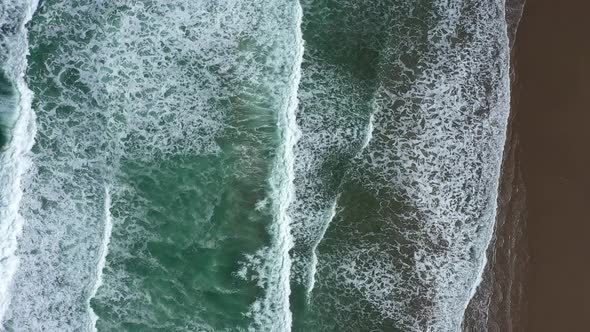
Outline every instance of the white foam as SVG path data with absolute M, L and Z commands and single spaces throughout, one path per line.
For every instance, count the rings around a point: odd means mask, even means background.
M 337 191 L 327 175 L 326 167 L 330 167 L 330 158 L 341 155 L 345 158 L 350 158 L 359 153 L 361 147 L 370 141 L 371 124 L 364 119 L 363 111 L 355 102 L 363 97 L 355 85 L 355 79 L 339 68 L 325 64 L 312 53 L 306 53 L 304 60 L 303 87 L 300 91 L 301 104 L 298 116 L 298 123 L 303 134 L 295 148 L 296 159 L 295 168 L 296 197 L 290 208 L 295 245 L 293 255 L 292 281 L 303 286 L 309 295 L 315 284 L 315 269 L 317 265 L 317 248 L 332 219 L 337 199 Z
M 116 261 L 135 254 L 132 245 L 158 239 L 159 235 L 139 223 L 147 212 L 143 208 L 152 202 L 124 184 L 120 171 L 122 160 L 153 166 L 155 160 L 174 160 L 187 156 L 217 156 L 220 152 L 218 142 L 224 131 L 251 134 L 252 128 L 240 128 L 242 120 L 275 119 L 278 111 L 283 138 L 275 175 L 277 196 L 268 209 L 276 210 L 273 249 L 254 269 L 260 270 L 260 281 L 268 276 L 265 300 L 254 318 L 262 323 L 289 326 L 288 295 L 290 232 L 284 211 L 292 197 L 292 147 L 296 130 L 293 126 L 301 52 L 299 18 L 291 16 L 293 3 L 235 0 L 217 2 L 176 0 L 138 1 L 82 1 L 53 3 L 42 12 L 33 34 L 34 47 L 54 46 L 31 78 L 39 90 L 41 138 L 34 157 L 34 176 L 29 182 L 23 211 L 30 220 L 24 234 L 21 249 L 24 258 L 17 288 L 18 295 L 9 315 L 19 330 L 84 331 L 95 322 L 89 317 L 88 296 L 122 320 L 140 323 L 144 326 L 205 330 L 198 314 L 200 308 L 179 327 L 176 322 L 162 322 L 155 311 L 161 308 L 147 307 L 152 293 L 142 288 L 141 280 L 124 270 L 113 270 L 101 263 L 105 251 L 103 184 L 108 183 L 115 213 L 108 259 Z M 249 176 L 250 165 L 261 161 L 249 153 L 261 146 L 267 147 L 269 142 L 263 141 L 253 147 L 241 142 L 225 149 L 235 149 L 241 166 L 233 176 Z M 117 328 L 119 323 L 105 314 L 99 323 Z M 252 112 L 230 112 L 239 108 L 232 104 L 251 106 Z M 152 257 L 138 257 L 156 265 Z M 268 210 L 262 202 L 256 208 Z M 97 288 L 97 280 L 102 280 L 103 287 Z M 275 109 L 277 99 L 281 104 Z
M 106 264 L 106 258 L 108 254 L 108 248 L 111 237 L 113 224 L 112 223 L 112 219 L 110 211 L 111 205 L 111 196 L 109 188 L 106 184 L 104 190 L 104 220 L 102 242 L 99 251 L 99 257 L 96 268 L 96 275 L 94 285 L 87 300 L 88 311 L 91 322 L 90 330 L 96 331 L 96 323 L 99 317 L 97 316 L 92 307 L 90 302 L 96 295 L 98 290 L 102 285 L 102 276 L 104 268 Z
M 380 322 L 393 322 L 397 328 L 409 331 L 459 331 L 466 306 L 480 278 L 495 219 L 497 190 L 509 108 L 508 46 L 502 1 L 483 4 L 472 1 L 442 1 L 434 1 L 431 17 L 421 17 L 424 31 L 408 29 L 405 19 L 392 23 L 390 43 L 380 54 L 380 82 L 373 114 L 369 116 L 370 140 L 361 144 L 362 150 L 345 175 L 345 183 L 366 193 L 367 200 L 377 200 L 374 211 L 351 213 L 347 205 L 356 206 L 350 197 L 338 203 L 343 204 L 330 226 L 330 240 L 319 255 L 318 273 L 321 277 L 316 284 L 312 303 L 320 318 L 324 315 L 348 328 L 362 327 L 353 319 L 361 317 L 381 328 Z M 300 147 L 301 174 L 309 179 L 299 180 L 298 196 L 302 198 L 297 216 L 300 224 L 321 225 L 330 193 L 322 192 L 322 184 L 315 185 L 316 170 L 324 162 L 317 146 L 332 138 L 304 134 Z M 399 3 L 400 8 L 390 8 L 391 13 L 413 13 L 415 4 Z M 328 97 L 314 90 L 316 104 L 325 103 Z M 342 111 L 331 121 L 336 128 L 346 112 Z M 383 10 L 367 11 L 360 14 L 382 16 Z M 361 228 L 366 224 L 377 226 L 378 232 Z M 354 8 L 357 2 L 349 1 L 341 5 Z M 317 116 L 311 113 L 306 122 L 313 122 Z M 353 145 L 356 140 L 348 139 L 343 144 Z M 338 130 L 334 129 L 329 132 L 338 137 Z M 314 226 L 307 226 L 306 231 L 315 230 Z
M 492 74 L 484 79 L 491 80 L 497 95 L 492 97 L 479 96 L 473 92 L 460 92 L 462 80 L 469 81 L 479 92 L 481 82 L 469 79 L 472 70 L 470 62 L 486 61 L 470 55 L 455 54 L 442 37 L 440 42 L 433 36 L 444 35 L 453 30 L 459 16 L 457 8 L 449 5 L 441 16 L 448 18 L 448 25 L 436 28 L 431 41 L 439 50 L 437 62 L 429 65 L 416 83 L 406 95 L 384 90 L 384 109 L 377 123 L 389 123 L 391 104 L 399 99 L 409 104 L 398 108 L 397 129 L 384 127 L 376 129 L 381 137 L 389 137 L 388 143 L 381 142 L 395 153 L 376 151 L 382 155 L 373 154 L 367 167 L 387 167 L 378 173 L 384 177 L 379 182 L 385 185 L 406 204 L 415 208 L 416 212 L 403 213 L 399 216 L 403 223 L 420 225 L 418 230 L 400 229 L 396 230 L 416 244 L 414 263 L 403 273 L 395 272 L 392 279 L 407 280 L 412 274 L 417 276 L 416 288 L 412 290 L 412 282 L 402 284 L 408 290 L 389 289 L 391 298 L 373 298 L 382 292 L 381 284 L 375 282 L 373 287 L 362 286 L 359 290 L 385 315 L 400 321 L 400 325 L 410 330 L 447 331 L 459 331 L 466 306 L 480 277 L 495 217 L 497 184 L 505 135 L 506 120 L 509 108 L 505 82 L 508 78 L 507 49 L 502 49 L 500 75 Z M 409 299 L 420 299 L 432 303 L 415 316 L 409 314 L 415 307 Z M 488 117 L 470 119 L 469 111 L 474 112 L 479 108 L 487 109 Z M 441 74 L 445 66 L 453 66 L 453 62 L 464 63 L 449 75 Z M 411 103 L 412 98 L 421 99 L 420 104 Z M 444 53 L 451 51 L 450 56 L 445 58 Z M 487 106 L 485 98 L 490 98 Z M 418 290 L 425 292 L 417 295 Z
M 37 6 L 37 1 L 7 1 L 0 5 L 3 12 L 14 17 L 0 17 L 0 23 L 10 26 L 11 22 L 4 22 L 5 19 L 21 20 L 16 23 L 14 35 L 6 35 L 0 48 L 1 56 L 4 61 L 2 70 L 8 75 L 9 79 L 14 80 L 19 96 L 17 109 L 13 110 L 17 118 L 11 133 L 12 139 L 6 149 L 0 152 L 0 330 L 3 326 L 4 317 L 12 298 L 12 281 L 19 264 L 19 259 L 16 253 L 18 242 L 24 220 L 17 211 L 22 197 L 21 179 L 28 169 L 29 160 L 28 154 L 32 146 L 35 133 L 34 116 L 31 106 L 33 96 L 24 80 L 24 72 L 26 67 L 27 43 L 27 30 L 25 25 L 31 18 Z
M 302 21 L 302 8 L 298 2 L 293 11 L 295 17 L 291 31 L 293 35 L 291 39 L 295 45 L 293 52 L 288 55 L 292 62 L 287 93 L 284 105 L 279 109 L 278 126 L 282 143 L 279 147 L 270 182 L 272 190 L 271 196 L 275 216 L 270 231 L 272 238 L 271 247 L 265 250 L 259 272 L 259 278 L 264 281 L 261 285 L 265 291 L 264 296 L 253 304 L 251 311 L 255 323 L 248 329 L 252 331 L 291 331 L 292 321 L 292 314 L 290 310 L 289 297 L 291 291 L 290 286 L 291 260 L 289 252 L 293 246 L 293 240 L 291 232 L 291 221 L 288 209 L 294 198 L 294 148 L 300 134 L 296 121 L 296 113 L 298 106 L 298 91 L 301 78 L 301 67 L 304 49 L 301 27 Z
M 359 154 L 368 147 L 369 144 L 372 138 L 372 136 L 374 128 L 374 117 L 373 113 L 370 114 L 367 126 L 366 136 L 361 148 L 359 152 Z
M 323 223 L 323 226 L 314 244 L 312 245 L 311 250 L 312 254 L 311 261 L 309 264 L 309 268 L 306 286 L 306 294 L 308 302 L 310 301 L 311 293 L 315 285 L 315 279 L 317 271 L 318 259 L 318 246 L 325 235 L 330 223 L 333 219 L 335 217 L 336 213 L 338 198 L 336 198 L 329 212 L 329 216 L 326 218 L 326 222 Z
M 103 184 L 115 180 L 121 158 L 126 157 L 142 161 L 157 156 L 171 158 L 176 155 L 195 153 L 216 153 L 215 134 L 221 126 L 217 121 L 223 116 L 205 107 L 208 100 L 224 93 L 216 78 L 204 77 L 201 86 L 191 84 L 199 69 L 189 70 L 171 61 L 164 62 L 167 56 L 161 46 L 164 42 L 181 58 L 214 51 L 231 52 L 237 48 L 237 39 L 230 45 L 211 37 L 210 44 L 199 40 L 185 39 L 180 27 L 187 23 L 186 14 L 195 8 L 182 9 L 183 1 L 152 3 L 153 7 L 145 8 L 143 3 L 127 4 L 132 8 L 121 8 L 110 2 L 81 1 L 54 3 L 40 14 L 40 24 L 33 26 L 33 47 L 44 47 L 47 42 L 57 47 L 47 53 L 44 64 L 35 64 L 47 71 L 38 76 L 35 70 L 31 79 L 40 91 L 38 103 L 42 112 L 39 144 L 33 157 L 34 165 L 32 176 L 26 183 L 22 211 L 27 220 L 20 245 L 21 266 L 15 287 L 13 302 L 7 315 L 15 329 L 26 331 L 46 330 L 73 331 L 86 330 L 94 324 L 88 296 L 98 296 L 103 278 L 106 250 L 104 220 Z M 197 14 L 190 18 L 211 35 L 216 31 L 207 21 L 210 17 Z M 114 198 L 127 188 L 115 181 L 110 189 Z M 236 15 L 235 20 L 248 22 L 249 17 Z M 149 67 L 142 62 L 149 57 L 153 61 Z M 118 14 L 117 9 L 127 10 L 126 15 Z M 112 291 L 125 293 L 125 289 L 118 288 Z M 236 31 L 225 31 L 230 35 L 237 35 Z M 214 61 L 223 61 L 223 53 Z M 65 16 L 69 22 L 58 23 Z
M 500 29 L 484 8 L 481 20 L 473 29 L 484 36 L 458 51 L 449 45 L 446 37 L 452 36 L 459 15 L 458 2 L 439 1 L 438 15 L 448 20 L 429 31 L 431 61 L 414 68 L 399 60 L 396 67 L 401 72 L 421 71 L 409 92 L 401 92 L 385 84 L 379 88 L 374 114 L 355 114 L 354 103 L 358 92 L 353 77 L 336 66 L 318 65 L 311 53 L 303 83 L 316 83 L 317 91 L 298 91 L 302 63 L 301 8 L 297 7 L 291 39 L 298 48 L 287 54 L 272 41 L 251 47 L 252 40 L 279 30 L 253 14 L 247 1 L 202 2 L 156 1 L 149 3 L 121 1 L 122 16 L 106 2 L 55 3 L 43 18 L 56 22 L 65 14 L 77 24 L 57 24 L 36 29 L 41 39 L 63 35 L 61 53 L 47 59 L 48 77 L 40 85 L 58 85 L 62 95 L 38 101 L 47 114 L 42 119 L 43 144 L 35 155 L 35 177 L 28 181 L 29 196 L 23 210 L 30 222 L 21 247 L 24 263 L 18 285 L 18 298 L 9 315 L 22 330 L 83 330 L 97 321 L 81 316 L 93 313 L 88 301 L 96 295 L 100 299 L 103 268 L 113 298 L 124 295 L 129 302 L 148 300 L 120 281 L 127 277 L 122 271 L 109 272 L 105 264 L 108 241 L 105 217 L 107 208 L 100 199 L 102 186 L 123 156 L 148 163 L 153 156 L 171 157 L 188 154 L 216 154 L 219 150 L 216 140 L 228 115 L 210 106 L 228 91 L 225 74 L 238 76 L 237 81 L 265 82 L 266 89 L 286 93 L 279 117 L 282 141 L 271 180 L 273 188 L 271 207 L 276 215 L 271 230 L 273 244 L 251 259 L 265 295 L 251 307 L 255 330 L 290 330 L 289 278 L 310 278 L 306 289 L 342 286 L 342 293 L 363 299 L 385 318 L 396 320 L 410 331 L 456 329 L 481 269 L 492 228 L 496 197 L 489 193 L 496 189 L 505 130 L 507 95 L 486 97 L 482 88 L 461 92 L 473 71 L 489 72 L 478 61 Z M 339 253 L 318 253 L 318 245 L 336 213 L 336 193 L 319 178 L 322 164 L 341 151 L 355 161 L 347 180 L 365 181 L 368 189 L 398 198 L 415 210 L 399 216 L 404 222 L 421 226 L 419 230 L 397 228 L 386 219 L 384 232 L 401 233 L 411 242 L 422 247 L 408 262 L 397 263 L 400 247 L 389 246 L 380 234 L 342 244 Z M 267 83 L 260 67 L 280 67 L 286 56 L 293 61 L 287 88 Z M 320 114 L 299 113 L 304 136 L 297 144 L 296 110 L 299 97 L 308 99 L 307 107 L 318 107 Z M 215 74 L 197 65 L 187 68 L 170 60 L 162 45 L 168 46 L 178 59 L 187 59 L 216 69 Z M 288 257 L 294 239 L 306 250 L 302 271 L 297 270 L 298 257 Z M 83 94 L 61 82 L 74 73 L 89 91 Z M 278 49 L 262 65 L 254 58 L 256 47 Z M 75 116 L 58 119 L 60 109 L 49 104 L 74 107 Z M 486 101 L 492 105 L 488 118 L 469 115 L 472 110 L 484 108 Z M 421 311 L 413 311 L 413 298 L 433 301 Z M 494 77 L 503 82 L 499 94 L 507 90 L 504 68 Z M 255 92 L 244 86 L 243 97 L 256 103 Z M 123 185 L 111 187 L 116 202 L 117 193 L 127 193 Z M 392 103 L 402 100 L 409 103 L 391 112 Z M 129 225 L 130 236 L 138 236 L 140 226 Z M 449 244 L 442 252 L 432 249 L 433 244 Z M 394 47 L 411 49 L 411 39 Z M 89 34 L 85 44 L 78 44 L 77 36 Z M 348 315 L 344 303 L 334 315 Z M 474 260 L 469 256 L 468 246 L 474 246 Z M 414 98 L 422 98 L 423 104 L 411 105 Z M 461 100 L 461 96 L 477 96 L 476 100 Z M 316 268 L 323 278 L 315 283 Z M 264 199 L 255 207 L 265 210 Z M 80 300 L 79 293 L 92 295 Z M 481 179 L 475 170 L 482 166 Z M 250 31 L 259 28 L 260 36 Z M 467 191 L 459 184 L 469 184 Z

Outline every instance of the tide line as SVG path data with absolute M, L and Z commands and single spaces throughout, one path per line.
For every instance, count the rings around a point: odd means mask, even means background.
M 274 281 L 268 284 L 265 296 L 263 300 L 264 313 L 255 318 L 256 328 L 251 330 L 262 331 L 279 331 L 290 332 L 292 327 L 292 315 L 289 298 L 291 292 L 290 281 L 292 261 L 289 252 L 293 246 L 293 238 L 291 228 L 291 219 L 288 212 L 289 206 L 293 202 L 295 194 L 294 182 L 295 174 L 294 168 L 295 156 L 294 149 L 300 134 L 296 119 L 296 114 L 298 106 L 298 93 L 301 77 L 301 68 L 303 60 L 304 46 L 302 28 L 303 10 L 299 1 L 295 6 L 295 29 L 294 34 L 296 46 L 291 70 L 289 92 L 286 104 L 279 115 L 278 125 L 283 143 L 279 146 L 277 157 L 270 182 L 273 194 L 273 204 L 275 212 L 275 218 L 271 231 L 274 239 L 271 251 L 277 254 L 279 258 L 272 263 L 278 266 L 269 267 L 267 273 L 275 274 L 266 276 Z

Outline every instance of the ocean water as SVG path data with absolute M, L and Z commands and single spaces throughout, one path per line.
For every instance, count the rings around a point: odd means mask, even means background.
M 498 184 L 509 109 L 509 42 L 503 0 L 338 0 L 226 0 L 46 0 L 39 4 L 31 0 L 4 0 L 0 6 L 0 132 L 2 151 L 0 157 L 0 331 L 458 331 L 485 264 L 485 253 L 494 229 Z

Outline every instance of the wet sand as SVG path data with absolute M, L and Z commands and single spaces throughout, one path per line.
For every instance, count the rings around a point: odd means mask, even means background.
M 502 176 L 499 191 L 498 213 L 496 222 L 495 233 L 487 253 L 488 261 L 479 286 L 466 311 L 463 326 L 463 332 L 517 332 L 526 331 L 527 322 L 525 289 L 528 264 L 528 249 L 526 239 L 526 224 L 525 191 L 518 157 L 519 145 L 517 133 L 513 130 L 509 130 L 504 156 Z M 510 124 L 514 124 L 513 117 Z
M 507 136 L 502 166 L 502 172 L 499 185 L 498 208 L 494 236 L 488 248 L 487 255 L 488 262 L 483 273 L 481 282 L 465 313 L 462 329 L 466 332 L 518 332 L 525 331 L 527 323 L 525 289 L 528 265 L 528 248 L 526 238 L 526 222 L 525 189 L 522 177 L 519 139 L 514 112 L 510 114 Z M 515 34 L 521 18 L 524 0 L 506 0 L 506 17 L 511 48 L 513 47 Z M 512 85 L 514 90 L 516 84 L 514 68 L 514 52 L 512 52 Z M 512 94 L 512 109 L 517 102 L 518 94 Z
M 525 331 L 538 332 L 565 332 L 590 331 L 590 200 L 590 0 L 528 0 L 516 39 L 515 51 L 516 83 L 513 93 L 516 97 L 513 109 L 515 120 L 513 128 L 520 138 L 520 149 L 517 153 L 526 189 L 527 232 L 531 262 L 528 275 L 526 296 L 528 327 Z
M 464 326 L 464 331 L 482 331 L 579 332 L 590 331 L 590 240 L 590 178 L 590 0 L 528 0 L 519 26 L 513 53 L 514 77 L 512 97 L 512 112 L 503 166 L 495 237 L 488 252 L 489 263 L 480 286 L 467 311 Z

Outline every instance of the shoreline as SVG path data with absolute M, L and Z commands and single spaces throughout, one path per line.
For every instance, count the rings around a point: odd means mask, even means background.
M 506 0 L 506 16 L 510 50 L 511 92 L 510 113 L 507 125 L 507 131 L 498 190 L 497 213 L 493 236 L 486 253 L 487 261 L 480 283 L 465 312 L 462 330 L 466 332 L 479 331 L 501 332 L 526 331 L 527 321 L 524 317 L 526 310 L 525 286 L 529 259 L 526 236 L 526 221 L 525 190 L 521 170 L 519 134 L 516 125 L 517 119 L 515 111 L 518 100 L 516 71 L 515 40 L 525 4 L 525 0 Z
M 589 233 L 590 197 L 590 153 L 587 148 L 590 141 L 590 43 L 587 36 L 590 24 L 584 14 L 590 12 L 590 3 L 579 0 L 554 1 L 548 0 L 527 0 L 514 42 L 511 59 L 513 70 L 511 112 L 499 191 L 498 214 L 494 236 L 488 251 L 488 261 L 481 285 L 466 312 L 463 331 L 520 331 L 543 332 L 566 331 L 570 332 L 585 331 L 590 323 L 590 267 L 584 235 Z
M 529 257 L 526 238 L 526 223 L 525 190 L 522 177 L 520 161 L 518 157 L 519 144 L 518 133 L 514 129 L 514 116 L 510 116 L 498 198 L 498 212 L 493 237 L 487 250 L 487 256 L 488 262 L 484 270 L 481 282 L 466 311 L 462 329 L 466 332 L 486 331 L 491 332 L 502 332 L 527 331 L 527 320 L 525 319 L 526 305 L 525 289 Z

